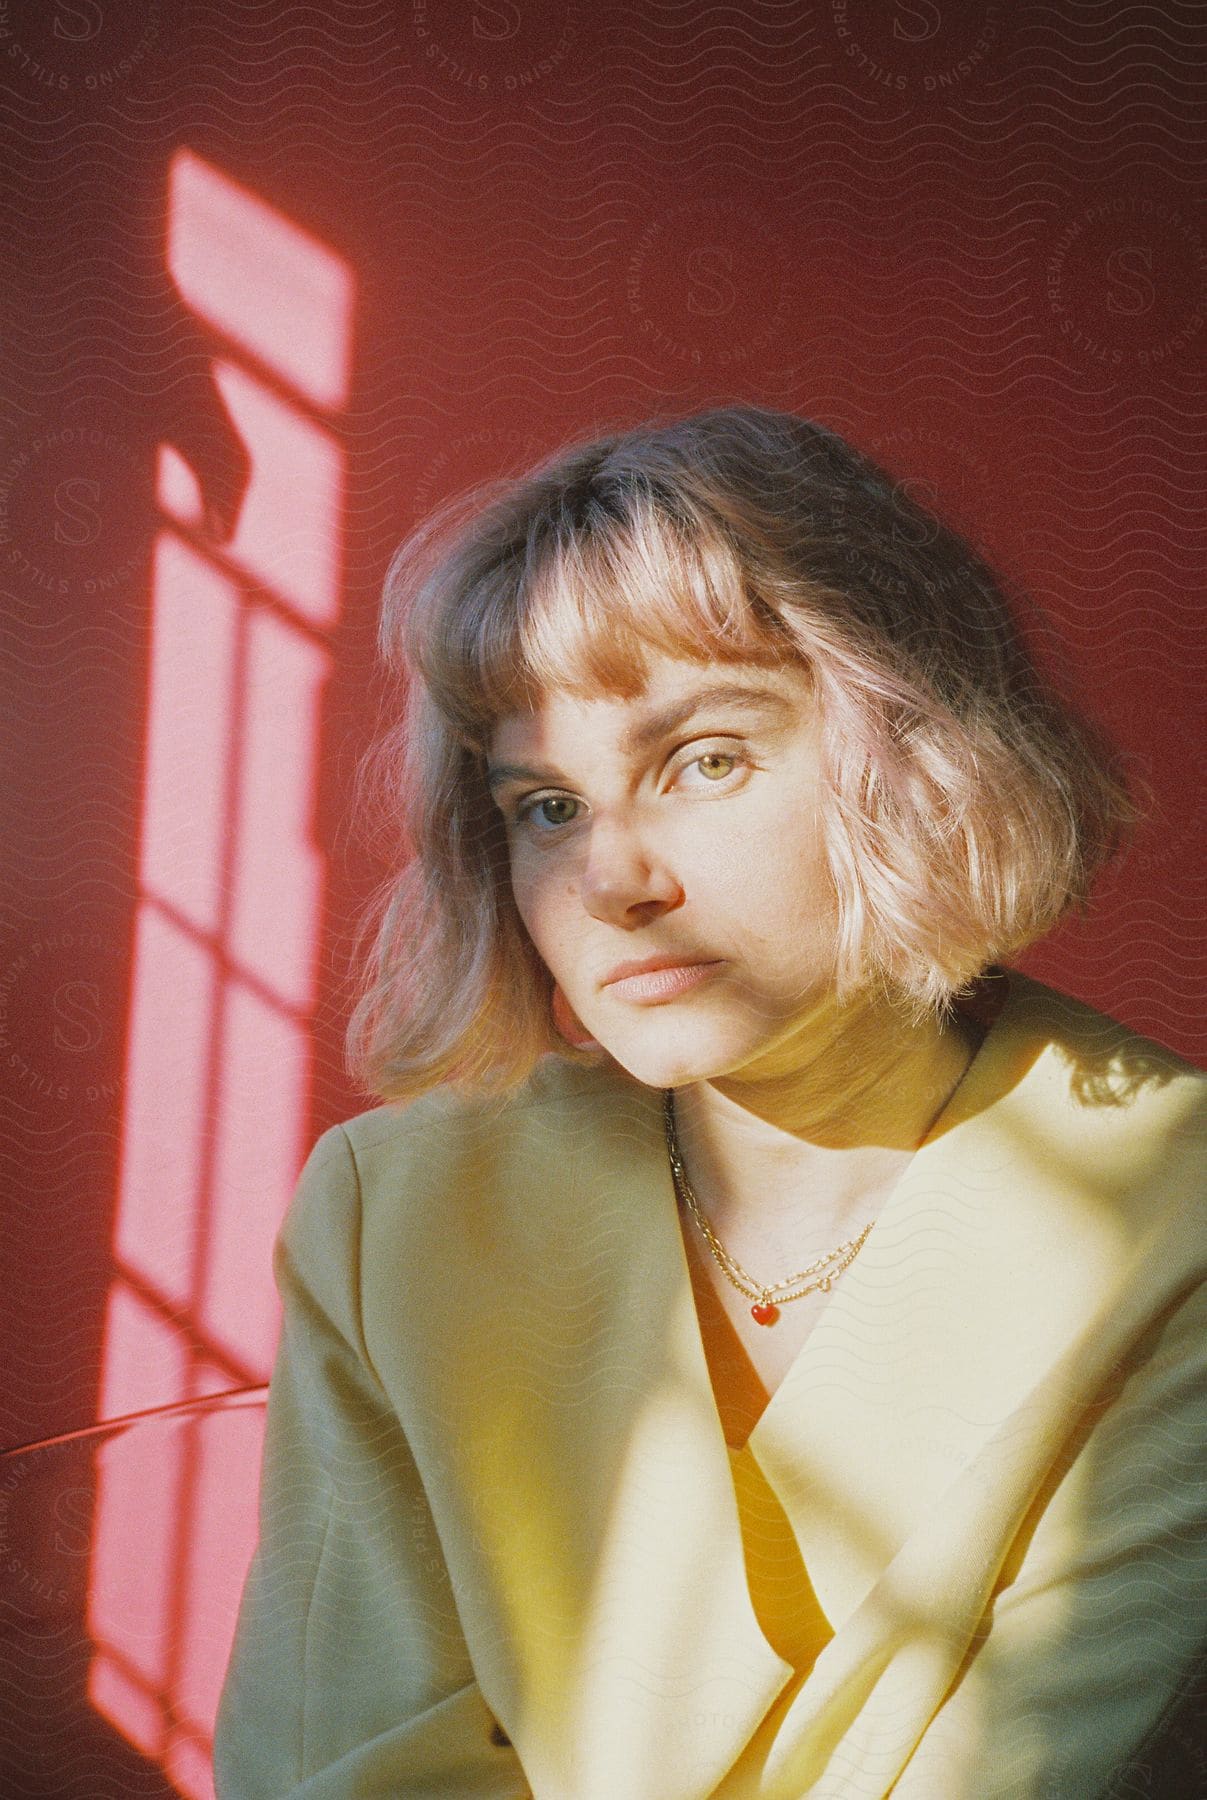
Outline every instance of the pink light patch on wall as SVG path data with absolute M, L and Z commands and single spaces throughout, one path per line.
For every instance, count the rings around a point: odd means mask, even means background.
M 171 163 L 167 264 L 176 286 L 190 310 L 280 379 L 290 391 L 320 409 L 338 409 L 346 404 L 350 363 L 350 321 L 354 289 L 352 270 L 331 249 L 201 157 L 183 148 Z
M 229 996 L 223 1054 L 214 1101 L 215 1128 L 204 1256 L 199 1264 L 194 1315 L 201 1338 L 227 1366 L 268 1373 L 279 1327 L 275 1291 L 267 1287 L 272 1240 L 289 1199 L 306 1147 L 303 1140 L 310 1070 L 309 1037 L 275 1006 L 254 992 L 235 986 Z M 272 1106 L 256 1109 L 246 1097 L 271 1093 Z
M 160 533 L 153 562 L 152 643 L 140 845 L 140 884 L 174 909 L 188 926 L 210 934 L 218 929 L 222 902 L 223 842 L 227 824 L 229 772 L 227 751 L 235 725 L 238 638 L 241 627 L 242 597 L 237 583 L 174 533 Z
M 117 1261 L 141 1293 L 161 1307 L 168 1322 L 189 1307 L 194 1287 L 208 1126 L 206 1083 L 198 1078 L 212 1055 L 221 975 L 204 942 L 164 909 L 142 906 L 136 923 L 135 964 L 138 971 L 127 1038 L 127 1095 L 123 1126 L 121 1202 L 115 1225 L 114 1252 Z M 124 1335 L 115 1327 L 111 1334 L 116 1353 L 106 1360 L 104 1417 L 121 1416 L 151 1402 L 135 1398 L 119 1375 L 116 1349 Z
M 280 618 L 261 608 L 247 618 L 243 672 L 243 730 L 233 803 L 238 821 L 230 878 L 229 946 L 231 957 L 285 1008 L 307 1011 L 314 1002 L 315 955 L 322 891 L 323 865 L 309 830 L 318 776 L 318 735 L 324 686 L 330 667 L 329 653 Z
M 276 595 L 282 604 L 316 626 L 332 626 L 339 604 L 339 520 L 342 510 L 343 460 L 334 438 L 242 368 L 222 360 L 214 368 L 215 382 L 236 430 L 251 457 L 251 475 L 234 536 L 225 552 L 231 564 Z

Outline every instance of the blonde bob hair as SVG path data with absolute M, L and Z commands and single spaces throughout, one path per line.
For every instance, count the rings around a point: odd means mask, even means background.
M 919 1014 L 944 1010 L 987 966 L 1012 956 L 1086 898 L 1092 880 L 1135 814 L 1109 748 L 1039 681 L 998 582 L 979 555 L 883 471 L 826 427 L 757 405 L 730 405 L 565 447 L 522 477 L 485 485 L 446 504 L 406 540 L 389 568 L 379 637 L 385 664 L 409 684 L 406 703 L 361 770 L 386 831 L 393 874 L 377 895 L 367 923 L 376 934 L 348 1031 L 349 1066 L 363 1088 L 383 1099 L 408 1100 L 443 1082 L 463 1092 L 507 1096 L 549 1051 L 590 1062 L 603 1053 L 570 1048 L 550 1020 L 551 978 L 525 932 L 511 893 L 505 825 L 485 785 L 486 754 L 496 721 L 552 691 L 631 698 L 643 690 L 649 649 L 709 662 L 807 670 L 821 712 L 825 782 L 823 842 L 838 905 L 833 977 L 840 1000 L 877 983 Z

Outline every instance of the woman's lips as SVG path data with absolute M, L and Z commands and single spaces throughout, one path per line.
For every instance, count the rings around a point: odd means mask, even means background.
M 624 977 L 607 984 L 606 993 L 628 1000 L 651 1002 L 671 1000 L 689 991 L 705 979 L 722 964 L 718 961 L 670 966 Z

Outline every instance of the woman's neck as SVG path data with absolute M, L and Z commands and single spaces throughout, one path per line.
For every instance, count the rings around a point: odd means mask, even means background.
M 821 1231 L 837 1229 L 852 1218 L 872 1216 L 871 1200 L 885 1196 L 958 1085 L 975 1051 L 975 1039 L 962 1024 L 930 1018 L 915 1024 L 902 1008 L 879 997 L 860 999 L 843 1008 L 825 1000 L 743 1068 L 681 1089 L 674 1098 L 680 1151 L 696 1197 L 723 1240 L 727 1221 L 737 1228 L 799 1220 L 805 1211 Z

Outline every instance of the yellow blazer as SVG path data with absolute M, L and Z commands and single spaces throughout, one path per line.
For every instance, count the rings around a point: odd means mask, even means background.
M 1202 1641 L 1206 1566 L 1202 1446 L 1207 1334 L 1202 1273 L 1207 1079 L 1163 1049 L 1034 981 L 1012 973 L 1006 1005 L 756 1427 L 749 1446 L 788 1520 L 831 1635 L 809 1670 L 799 1675 L 763 1634 L 748 1580 L 733 1473 L 708 1373 L 663 1138 L 659 1096 L 614 1066 L 584 1071 L 553 1055 L 513 1101 L 473 1104 L 442 1089 L 405 1108 L 377 1108 L 325 1133 L 308 1159 L 276 1250 L 285 1322 L 268 1405 L 260 1545 L 249 1576 L 218 1722 L 215 1771 L 222 1800 L 530 1795 L 539 1800 L 704 1800 L 723 1788 L 728 1799 L 1091 1800 L 1135 1751 L 1176 1696 Z M 783 1715 L 755 1768 L 742 1757 L 778 1697 Z

